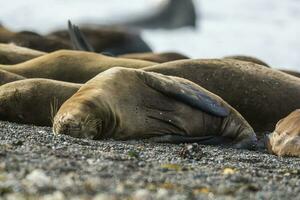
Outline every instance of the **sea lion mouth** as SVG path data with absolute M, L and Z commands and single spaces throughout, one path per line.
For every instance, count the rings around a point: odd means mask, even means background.
M 69 135 L 73 137 L 80 138 L 94 139 L 98 138 L 101 133 L 102 127 L 102 120 L 97 120 L 93 118 L 92 119 L 89 115 L 84 118 L 77 118 L 72 115 L 68 114 L 61 116 L 58 120 L 54 120 L 53 129 L 53 133 L 56 135 L 62 134 Z

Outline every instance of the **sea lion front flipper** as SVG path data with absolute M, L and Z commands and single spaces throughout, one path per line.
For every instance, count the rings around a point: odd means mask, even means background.
M 84 35 L 77 26 L 72 24 L 70 20 L 68 20 L 68 30 L 73 47 L 75 50 L 79 50 L 91 52 L 94 52 L 94 50 L 91 44 L 89 43 Z
M 210 92 L 206 90 L 198 85 L 192 82 L 182 78 L 176 77 L 167 76 L 157 73 L 140 71 L 139 75 L 142 80 L 149 86 L 154 89 L 168 96 L 170 96 L 191 106 L 195 107 L 208 113 L 220 117 L 224 117 L 228 116 L 230 112 L 229 108 L 223 106 L 217 98 L 213 95 L 209 95 Z
M 209 136 L 195 137 L 176 135 L 165 135 L 163 136 L 158 136 L 150 138 L 149 141 L 159 143 L 171 143 L 175 144 L 186 143 L 196 143 L 206 145 L 221 145 L 228 144 L 233 141 L 225 137 L 219 136 Z

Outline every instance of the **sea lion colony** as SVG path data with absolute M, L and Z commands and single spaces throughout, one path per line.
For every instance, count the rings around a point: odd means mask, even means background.
M 300 107 L 300 80 L 296 77 L 269 67 L 266 63 L 255 58 L 242 56 L 234 56 L 221 59 L 189 59 L 185 56 L 175 53 L 150 53 L 128 54 L 115 57 L 89 52 L 66 50 L 60 50 L 49 53 L 21 47 L 11 44 L 0 44 L 0 77 L 0 119 L 15 122 L 49 126 L 53 125 L 53 133 L 58 134 L 68 134 L 75 137 L 85 137 L 95 139 L 107 138 L 126 139 L 149 138 L 153 141 L 178 143 L 183 142 L 197 142 L 203 144 L 215 144 L 248 149 L 255 148 L 257 137 L 261 137 L 262 132 L 267 131 L 272 132 L 277 122 L 276 130 L 265 140 L 270 153 L 280 155 L 299 156 L 299 134 L 296 121 L 300 116 L 293 114 L 293 118 L 285 118 L 288 122 L 284 124 L 278 121 Z M 70 33 L 72 42 L 77 49 L 88 43 L 78 28 L 75 34 L 74 26 L 70 26 Z M 290 134 L 291 125 L 294 131 Z M 12 34 L 7 30 L 7 35 Z

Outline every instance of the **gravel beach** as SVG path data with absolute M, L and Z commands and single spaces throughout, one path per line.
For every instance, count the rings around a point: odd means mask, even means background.
M 93 200 L 116 199 L 131 199 L 135 200 L 146 199 L 300 199 L 300 158 L 282 158 L 262 152 L 230 149 L 192 144 L 183 144 L 179 145 L 150 143 L 146 141 L 97 141 L 77 139 L 66 136 L 52 136 L 51 128 L 22 125 L 6 122 L 0 122 L 0 196 L 4 199 L 89 199 Z

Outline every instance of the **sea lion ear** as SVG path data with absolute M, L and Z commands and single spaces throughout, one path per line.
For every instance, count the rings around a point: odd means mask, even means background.
M 74 50 L 79 50 L 91 52 L 94 52 L 94 50 L 91 44 L 89 43 L 84 35 L 77 26 L 72 24 L 70 20 L 68 20 L 68 31 L 71 41 L 72 45 Z
M 220 117 L 224 117 L 228 116 L 230 112 L 229 108 L 228 108 L 221 104 L 221 99 L 217 99 L 216 95 L 208 95 L 211 93 L 198 85 L 192 82 L 182 78 L 170 76 L 167 76 L 160 74 L 152 72 L 148 72 L 140 71 L 139 76 L 144 80 L 147 85 L 156 90 L 164 94 L 172 97 L 184 103 L 197 108 L 212 115 Z

